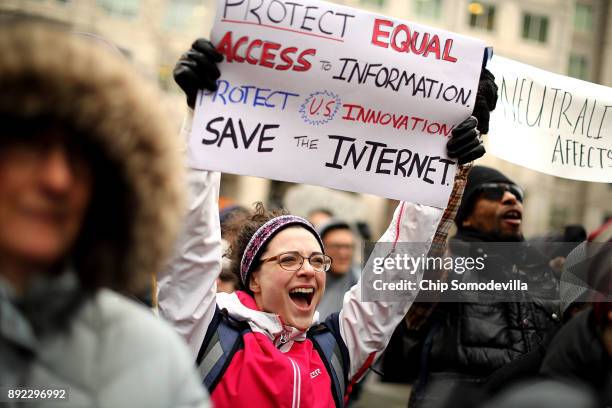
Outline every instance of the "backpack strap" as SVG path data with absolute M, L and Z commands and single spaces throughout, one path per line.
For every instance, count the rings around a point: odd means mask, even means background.
M 207 390 L 211 393 L 219 382 L 230 363 L 235 353 L 243 347 L 242 335 L 251 330 L 247 323 L 239 321 L 230 317 L 225 309 L 221 310 L 217 307 L 212 321 L 209 326 L 196 360 L 197 370 Z
M 333 329 L 338 320 L 337 312 L 323 323 L 313 327 L 309 330 L 308 335 L 316 349 L 330 376 L 332 384 L 332 394 L 337 408 L 343 408 L 346 394 L 348 379 L 348 369 L 349 365 L 348 354 L 346 347 L 339 336 L 339 329 L 336 335 Z M 335 314 L 335 320 L 332 318 Z
M 251 330 L 248 324 L 234 319 L 228 315 L 226 310 L 221 310 L 217 308 L 204 339 L 196 360 L 197 369 L 204 384 L 211 395 L 230 363 L 235 353 L 243 347 L 242 336 Z M 334 313 L 323 323 L 313 327 L 308 332 L 308 337 L 312 342 L 330 376 L 332 384 L 332 394 L 337 408 L 343 407 L 347 389 L 349 361 L 348 352 L 340 336 L 338 314 Z

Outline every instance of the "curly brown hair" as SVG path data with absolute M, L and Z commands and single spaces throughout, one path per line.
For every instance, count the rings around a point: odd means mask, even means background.
M 241 278 L 240 269 L 241 260 L 245 250 L 251 238 L 260 227 L 270 220 L 279 216 L 288 214 L 288 212 L 282 209 L 277 209 L 267 210 L 261 201 L 254 204 L 254 211 L 250 212 L 248 215 L 234 218 L 228 221 L 227 228 L 228 232 L 234 239 L 230 242 L 229 257 L 231 261 L 230 271 L 237 277 L 238 282 L 237 289 L 251 293 L 248 287 L 244 285 Z

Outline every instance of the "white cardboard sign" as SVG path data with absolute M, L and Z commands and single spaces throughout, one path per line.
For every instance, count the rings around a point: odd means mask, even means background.
M 499 56 L 494 56 L 488 66 L 495 76 L 499 88 L 497 109 L 491 114 L 488 151 L 504 160 L 551 175 L 577 180 L 612 183 L 612 88 L 571 78 L 549 72 Z
M 200 92 L 196 104 L 195 118 L 190 141 L 190 165 L 199 168 L 323 186 L 415 202 L 445 208 L 451 190 L 456 162 L 447 158 L 445 145 L 454 126 L 468 117 L 473 108 L 484 49 L 483 42 L 452 33 L 325 2 L 310 0 L 219 0 L 211 41 L 226 58 L 219 66 L 222 73 L 216 93 Z

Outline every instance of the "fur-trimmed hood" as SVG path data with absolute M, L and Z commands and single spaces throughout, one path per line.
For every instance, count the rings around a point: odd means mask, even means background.
M 94 199 L 101 214 L 114 205 L 119 210 L 118 216 L 90 217 L 84 222 L 90 225 L 89 238 L 77 248 L 86 268 L 77 262 L 76 268 L 82 284 L 90 290 L 104 286 L 123 291 L 138 291 L 162 265 L 172 246 L 182 215 L 183 183 L 183 165 L 179 148 L 179 139 L 169 126 L 161 105 L 161 96 L 137 74 L 129 63 L 92 42 L 72 34 L 38 24 L 4 26 L 0 31 L 0 118 L 17 118 L 18 123 L 49 121 L 74 136 L 88 138 L 103 160 L 93 161 L 94 171 L 105 175 L 107 163 L 115 166 L 116 179 L 111 183 L 106 179 L 105 196 L 95 195 L 99 185 L 94 184 Z M 97 239 L 115 223 L 122 239 Z

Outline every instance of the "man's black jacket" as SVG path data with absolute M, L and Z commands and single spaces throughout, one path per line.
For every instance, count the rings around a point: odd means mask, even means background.
M 496 387 L 498 382 L 505 382 L 537 372 L 544 353 L 544 348 L 559 325 L 558 302 L 553 295 L 544 299 L 529 297 L 516 302 L 458 303 L 438 303 L 427 324 L 418 330 L 413 330 L 402 323 L 395 332 L 383 362 L 384 380 L 390 381 L 414 382 L 410 406 L 427 406 L 434 401 L 444 397 L 445 393 L 455 385 L 466 382 L 486 385 L 487 381 L 492 381 L 491 387 Z M 531 268 L 527 273 L 523 265 L 526 258 L 533 259 L 533 253 L 526 255 L 531 249 L 525 244 L 524 253 L 512 253 L 512 259 L 501 259 L 492 263 L 503 270 L 494 270 L 495 278 L 505 275 L 512 279 L 529 274 L 529 278 L 549 283 L 550 290 L 557 294 L 558 282 L 543 257 L 539 268 Z M 495 239 L 470 230 L 461 230 L 451 240 L 449 247 L 454 256 L 465 247 L 474 252 L 481 243 L 491 242 Z

